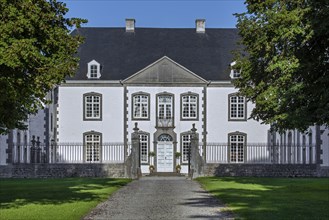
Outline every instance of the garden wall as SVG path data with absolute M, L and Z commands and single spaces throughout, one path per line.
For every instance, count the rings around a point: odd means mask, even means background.
M 15 164 L 13 165 L 0 166 L 0 178 L 53 178 L 76 177 L 114 177 L 118 178 L 121 177 L 125 177 L 125 168 L 124 164 Z
M 327 168 L 321 168 L 314 164 L 209 164 L 209 163 L 205 165 L 204 174 L 206 176 L 235 176 L 258 177 L 329 177 L 329 173 L 325 169 Z

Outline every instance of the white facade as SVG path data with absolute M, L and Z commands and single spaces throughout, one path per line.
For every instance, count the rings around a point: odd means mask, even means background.
M 144 135 L 141 139 L 142 153 L 142 173 L 149 173 L 149 165 L 155 165 L 157 171 L 168 172 L 173 172 L 176 165 L 181 164 L 183 173 L 187 172 L 186 142 L 188 133 L 194 124 L 199 136 L 201 154 L 207 143 L 228 143 L 230 134 L 243 134 L 245 143 L 267 143 L 269 126 L 253 120 L 248 119 L 254 104 L 245 102 L 244 98 L 238 107 L 234 110 L 243 116 L 237 119 L 230 118 L 230 97 L 235 95 L 237 91 L 230 81 L 216 82 L 211 83 L 203 79 L 167 57 L 164 57 L 123 81 L 76 81 L 69 81 L 58 87 L 57 124 L 57 134 L 58 152 L 61 162 L 85 162 L 89 161 L 97 162 L 115 161 L 116 159 L 106 159 L 107 154 L 104 149 L 91 151 L 96 152 L 96 161 L 89 158 L 94 157 L 85 146 L 91 141 L 93 146 L 100 143 L 104 146 L 108 143 L 122 143 L 124 147 L 120 148 L 120 158 L 128 155 L 131 136 L 136 123 L 140 132 Z M 161 97 L 167 97 L 170 102 L 165 107 L 160 103 Z M 160 71 L 164 64 L 173 73 Z M 187 108 L 185 101 L 193 99 L 193 104 Z M 182 154 L 180 159 L 174 157 L 176 151 Z M 160 74 L 171 74 L 172 78 L 168 81 L 167 77 Z M 155 156 L 149 158 L 149 152 L 155 152 Z M 144 108 L 139 107 L 143 98 Z M 73 147 L 74 143 L 80 143 L 80 146 Z M 192 118 L 184 117 L 192 113 Z M 126 148 L 127 152 L 121 150 Z M 165 125 L 161 123 L 169 123 Z
M 13 130 L 9 135 L 0 136 L 0 165 L 11 163 L 37 163 L 42 161 L 31 158 L 32 140 L 40 141 L 48 163 L 124 163 L 131 151 L 131 137 L 136 124 L 139 130 L 142 173 L 148 173 L 151 166 L 158 172 L 174 172 L 178 164 L 182 173 L 188 173 L 188 154 L 191 128 L 195 126 L 199 142 L 199 151 L 206 163 L 317 163 L 321 160 L 321 166 L 329 166 L 329 129 L 322 126 L 311 126 L 307 133 L 302 133 L 295 130 L 279 134 L 270 133 L 270 126 L 249 118 L 254 106 L 243 97 L 238 96 L 232 80 L 240 76 L 240 71 L 234 69 L 235 62 L 230 51 L 236 48 L 235 41 L 239 39 L 237 29 L 213 29 L 206 32 L 204 19 L 197 20 L 195 30 L 181 29 L 135 29 L 135 20 L 129 19 L 126 29 L 114 28 L 82 28 L 74 33 L 85 35 L 87 41 L 79 48 L 80 66 L 75 76 L 57 87 L 47 95 L 47 99 L 53 102 L 34 116 L 30 116 L 28 122 L 28 130 L 24 131 Z M 316 154 L 315 144 L 320 147 L 321 153 Z M 27 145 L 26 149 L 20 145 Z
M 209 87 L 207 90 L 207 134 L 207 142 L 214 143 L 228 143 L 228 134 L 236 131 L 248 134 L 247 135 L 247 143 L 268 143 L 268 131 L 270 127 L 269 125 L 262 125 L 261 123 L 254 120 L 232 121 L 229 120 L 229 99 L 229 95 L 238 92 L 231 84 L 230 86 L 220 87 Z M 249 118 L 252 110 L 255 105 L 249 102 L 247 104 L 247 113 L 246 118 Z
M 91 131 L 102 133 L 102 143 L 115 142 L 123 142 L 123 121 L 124 117 L 123 106 L 123 87 L 92 87 L 88 86 L 84 87 L 77 87 L 68 84 L 59 87 L 58 95 L 59 97 L 57 109 L 58 113 L 57 117 L 57 143 L 83 143 L 83 133 Z M 84 120 L 83 112 L 83 95 L 91 92 L 102 94 L 102 119 L 98 121 L 88 121 Z

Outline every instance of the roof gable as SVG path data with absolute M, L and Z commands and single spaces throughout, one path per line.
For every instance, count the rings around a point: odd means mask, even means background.
M 146 67 L 124 80 L 123 79 L 123 83 L 130 84 L 141 84 L 139 83 L 146 84 L 164 84 L 168 83 L 173 84 L 187 84 L 185 83 L 193 84 L 208 83 L 207 81 L 173 60 L 166 56 L 165 56 L 160 59 Z

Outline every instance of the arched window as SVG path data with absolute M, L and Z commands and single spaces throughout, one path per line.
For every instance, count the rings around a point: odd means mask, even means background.
M 158 141 L 173 141 L 172 135 L 171 137 L 169 134 L 162 134 L 158 137 Z
M 102 94 L 91 92 L 92 93 L 87 93 L 83 95 L 84 109 L 84 120 L 102 120 Z
M 182 154 L 181 159 L 183 164 L 189 163 L 188 162 L 188 158 L 190 147 L 191 136 L 190 134 L 186 132 L 186 133 L 181 134 L 181 156 Z
M 173 106 L 174 108 L 173 102 L 174 98 L 173 94 L 165 93 L 160 93 L 162 94 L 157 94 L 157 126 L 160 127 L 172 127 L 173 125 L 174 120 L 173 119 L 173 111 L 174 113 Z
M 245 154 L 246 140 L 247 136 L 245 133 L 237 132 L 233 132 L 235 133 L 230 133 L 229 135 L 230 161 L 232 163 L 242 163 L 244 162 Z
M 198 120 L 198 94 L 193 94 L 195 93 L 187 92 L 189 93 L 181 94 L 181 120 Z
M 149 108 L 150 110 L 149 103 L 149 99 L 150 95 L 147 93 L 143 93 L 142 92 L 138 93 L 132 94 L 132 119 L 135 120 L 149 120 Z
M 141 153 L 140 151 L 141 159 L 140 157 L 141 163 L 145 164 L 149 163 L 148 155 L 149 153 L 149 135 L 148 133 L 144 133 L 139 135 L 140 139 L 140 149 Z
M 229 120 L 232 121 L 243 121 L 247 120 L 246 116 L 247 110 L 246 101 L 245 97 L 239 96 L 238 96 L 235 94 L 229 94 L 228 99 L 229 97 Z
M 84 133 L 84 137 L 85 155 L 85 161 L 88 162 L 92 163 L 93 162 L 100 162 L 101 158 L 101 140 L 102 134 L 97 132 L 91 131 L 92 132 L 88 132 Z

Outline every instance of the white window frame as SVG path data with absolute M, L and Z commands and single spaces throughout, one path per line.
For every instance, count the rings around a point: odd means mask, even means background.
M 242 133 L 232 133 L 230 134 L 229 135 L 229 141 L 230 153 L 230 157 L 229 159 L 230 163 L 244 163 L 245 161 L 245 156 L 246 152 L 245 148 L 246 144 L 246 134 Z
M 182 164 L 187 164 L 188 162 L 189 152 L 190 148 L 191 136 L 190 134 L 181 134 L 181 160 Z
M 228 98 L 229 100 L 229 111 L 228 109 L 229 119 L 231 121 L 245 121 L 247 120 L 246 116 L 247 110 L 246 98 L 241 96 L 237 96 L 236 94 L 229 94 Z
M 149 94 L 143 93 L 137 93 L 132 95 L 132 120 L 149 120 L 150 116 L 149 117 L 149 113 L 150 107 L 149 109 L 150 103 L 150 98 Z
M 100 69 L 100 65 L 97 61 L 93 60 L 88 63 L 88 70 L 87 75 L 88 79 L 99 79 L 101 76 Z
M 158 110 L 157 115 L 159 119 L 171 119 L 173 116 L 173 96 L 171 95 L 167 95 L 162 94 L 158 95 Z M 163 98 L 168 99 L 170 99 L 170 102 L 163 102 Z
M 145 133 L 139 135 L 140 139 L 140 158 L 141 156 L 140 160 L 142 164 L 148 164 L 149 162 L 149 134 Z
M 98 93 L 87 93 L 83 95 L 84 120 L 102 120 L 102 95 Z
M 231 63 L 230 66 L 231 67 L 230 76 L 231 79 L 236 79 L 241 77 L 241 70 L 238 70 L 233 67 L 236 65 L 236 61 L 235 61 Z
M 198 95 L 193 93 L 189 94 L 182 94 L 181 97 L 181 120 L 198 120 Z M 192 101 L 191 100 L 192 96 L 196 100 Z M 193 111 L 194 109 L 195 115 L 193 115 Z M 187 99 L 187 100 L 184 99 L 188 98 Z
M 84 133 L 84 143 L 85 149 L 84 147 L 85 157 L 85 162 L 88 163 L 97 163 L 101 162 L 101 147 L 102 137 L 101 133 L 95 132 L 86 132 L 88 133 Z
M 174 95 L 169 93 L 161 93 L 156 95 L 157 99 L 157 127 L 173 127 L 174 125 L 174 116 L 173 118 L 174 110 Z

